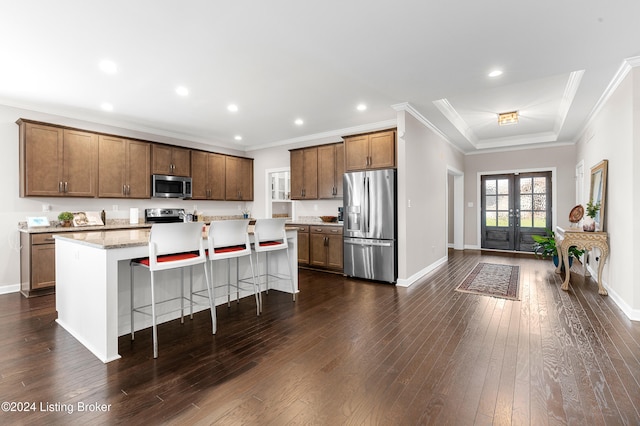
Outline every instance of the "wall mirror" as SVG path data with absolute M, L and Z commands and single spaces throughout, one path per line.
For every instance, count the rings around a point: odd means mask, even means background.
M 591 168 L 590 195 L 590 200 L 593 204 L 600 203 L 600 208 L 595 218 L 596 226 L 596 230 L 604 231 L 605 220 L 605 206 L 607 175 L 608 160 L 603 160 Z

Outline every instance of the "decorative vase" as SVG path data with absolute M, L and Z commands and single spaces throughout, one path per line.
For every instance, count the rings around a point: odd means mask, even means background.
M 583 230 L 587 232 L 594 232 L 596 228 L 596 224 L 594 219 L 586 215 L 583 219 Z
M 72 225 L 72 221 L 70 220 L 63 220 L 62 223 L 62 227 L 71 227 Z
M 558 264 L 559 266 L 560 259 L 558 255 L 553 255 L 552 259 L 555 266 L 557 268 Z M 573 262 L 573 256 L 569 256 L 569 267 L 571 267 Z M 563 262 L 561 269 L 563 271 L 565 270 L 565 266 Z

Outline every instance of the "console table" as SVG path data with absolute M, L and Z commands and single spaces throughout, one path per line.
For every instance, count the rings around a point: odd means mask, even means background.
M 565 291 L 569 289 L 570 272 L 569 267 L 569 248 L 575 245 L 578 249 L 591 250 L 597 247 L 601 253 L 598 265 L 598 277 L 597 281 L 599 288 L 599 294 L 604 295 L 608 294 L 602 283 L 602 275 L 604 264 L 609 253 L 608 242 L 608 236 L 606 232 L 586 232 L 578 228 L 563 228 L 558 226 L 556 229 L 557 239 L 560 243 L 558 253 L 560 261 L 555 273 L 560 273 L 563 264 L 566 265 L 566 274 L 561 288 Z M 586 264 L 584 267 L 586 272 Z

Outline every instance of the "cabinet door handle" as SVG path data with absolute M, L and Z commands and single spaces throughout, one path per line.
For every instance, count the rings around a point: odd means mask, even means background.
M 130 195 L 130 185 L 127 184 L 126 188 L 127 186 L 127 195 Z
M 63 192 L 62 189 L 62 181 L 60 181 L 58 187 L 58 192 Z
M 68 191 L 68 182 L 65 181 L 64 184 L 64 192 L 67 193 Z

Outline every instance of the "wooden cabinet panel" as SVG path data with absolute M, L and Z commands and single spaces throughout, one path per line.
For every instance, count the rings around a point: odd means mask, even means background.
M 99 140 L 99 172 L 98 197 L 120 198 L 125 196 L 126 182 L 125 178 L 126 148 L 126 139 L 100 135 Z
M 98 152 L 98 138 L 97 134 L 18 120 L 20 128 L 20 196 L 64 196 L 93 197 L 97 196 Z
M 99 173 L 98 196 L 106 198 L 150 198 L 150 182 L 151 178 L 150 167 L 150 144 L 146 142 L 134 141 L 110 136 L 100 135 L 99 140 Z
M 318 152 L 317 168 L 318 172 L 318 198 L 325 199 L 342 198 L 342 177 L 344 173 L 344 143 L 320 146 L 317 148 Z
M 150 159 L 151 143 L 140 141 L 128 141 L 127 148 L 126 180 L 127 190 L 127 196 L 130 198 L 150 198 L 151 194 L 151 176 Z
M 191 177 L 191 150 L 184 148 L 175 147 L 166 145 L 157 144 L 153 144 L 152 149 L 152 168 L 153 174 L 184 176 Z
M 370 153 L 370 159 L 369 168 L 375 169 L 376 168 L 391 168 L 395 167 L 395 131 L 388 131 L 386 132 L 377 133 L 369 135 Z
M 64 129 L 64 136 L 63 161 L 63 181 L 65 196 L 93 197 L 97 196 L 98 148 L 98 134 L 74 130 Z
M 309 262 L 311 266 L 319 267 L 337 270 L 343 270 L 343 249 L 342 228 L 330 226 L 311 226 L 309 235 L 310 241 L 310 249 Z
M 50 244 L 36 245 L 32 245 L 32 269 L 31 290 L 37 290 L 56 286 L 55 285 L 55 243 Z
M 291 199 L 299 200 L 304 199 L 318 199 L 318 151 L 317 147 L 303 149 L 290 151 L 291 187 Z
M 55 287 L 55 241 L 52 233 L 30 234 L 20 232 L 20 244 L 21 242 L 20 257 L 21 293 L 27 297 L 52 293 Z
M 309 235 L 309 230 L 307 226 L 298 226 L 298 263 L 302 265 L 309 265 L 310 250 Z
M 225 199 L 236 201 L 249 201 L 253 200 L 253 159 L 242 158 L 238 157 L 226 156 L 225 161 Z
M 20 196 L 61 196 L 62 169 L 63 129 L 49 126 L 19 121 L 20 129 L 20 173 Z
M 345 166 L 347 171 L 358 170 L 388 168 L 396 167 L 396 152 L 395 130 L 380 132 L 370 134 L 345 137 Z
M 322 234 L 314 233 L 310 233 L 310 240 L 309 244 L 310 250 L 310 255 L 309 262 L 311 266 L 326 267 L 326 236 Z
M 225 200 L 225 156 L 221 154 L 210 153 L 202 151 L 194 151 L 192 153 L 192 199 L 215 200 Z
M 345 162 L 346 170 L 359 170 L 366 169 L 368 164 L 369 148 L 369 139 L 368 135 L 359 135 L 361 136 L 356 136 L 345 138 Z

